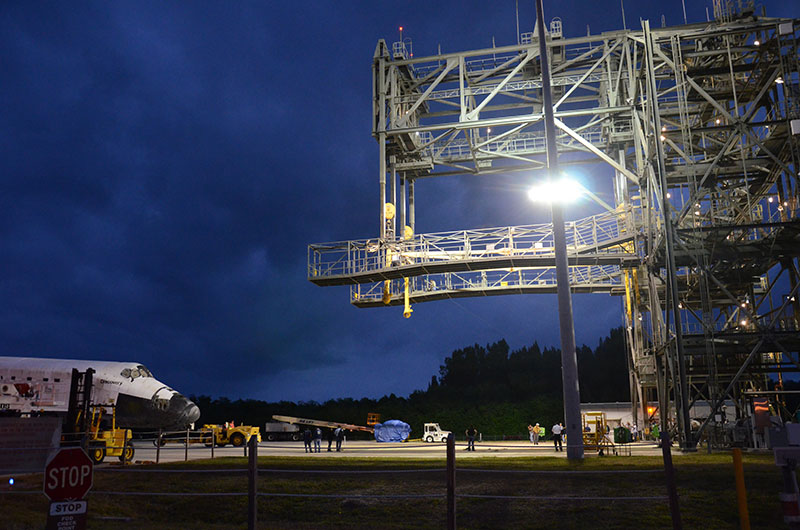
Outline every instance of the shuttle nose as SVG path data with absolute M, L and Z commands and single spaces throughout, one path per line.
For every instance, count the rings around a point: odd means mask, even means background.
M 171 400 L 170 409 L 174 415 L 176 425 L 180 428 L 184 428 L 195 422 L 199 419 L 201 414 L 198 406 L 188 399 L 181 395 L 176 393 Z
M 189 424 L 194 423 L 199 419 L 201 414 L 198 406 L 190 401 L 186 409 L 185 408 L 186 423 Z

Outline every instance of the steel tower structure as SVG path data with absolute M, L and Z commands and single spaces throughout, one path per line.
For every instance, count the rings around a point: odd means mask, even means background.
M 751 394 L 769 392 L 769 374 L 800 370 L 800 218 L 800 97 L 799 20 L 758 17 L 752 9 L 714 0 L 714 21 L 654 29 L 644 20 L 641 28 L 565 39 L 559 18 L 551 20 L 547 42 L 561 166 L 599 162 L 613 167 L 614 202 L 605 213 L 567 223 L 568 259 L 572 292 L 597 292 L 623 296 L 634 413 L 645 420 L 647 400 L 658 398 L 662 427 L 674 427 L 687 450 L 710 431 L 715 414 L 696 422 L 689 413 L 696 400 L 709 401 L 714 411 L 732 399 L 740 419 L 751 416 Z M 377 43 L 373 64 L 373 135 L 379 144 L 379 236 L 374 238 L 308 246 L 308 279 L 318 285 L 351 285 L 351 302 L 360 308 L 404 304 L 409 317 L 412 303 L 459 297 L 556 291 L 552 227 L 546 224 L 415 234 L 414 186 L 432 177 L 540 170 L 546 165 L 538 39 L 530 32 L 516 45 L 414 58 L 409 42 Z

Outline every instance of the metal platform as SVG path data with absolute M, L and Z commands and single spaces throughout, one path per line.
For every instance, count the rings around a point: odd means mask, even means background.
M 554 266 L 552 224 L 545 224 L 422 234 L 403 240 L 369 239 L 310 245 L 308 251 L 308 280 L 320 286 L 360 284 L 411 277 L 503 269 L 550 268 Z M 626 230 L 622 214 L 606 213 L 566 224 L 568 260 L 571 265 L 580 267 L 583 273 L 574 273 L 582 277 L 597 277 L 589 272 L 592 266 L 616 266 L 615 275 L 621 266 L 635 266 L 641 260 L 633 251 L 633 235 Z M 479 286 L 486 283 L 469 281 L 470 290 L 476 296 L 483 295 Z M 452 283 L 433 279 L 437 286 Z M 530 270 L 531 279 L 539 277 L 539 273 Z M 517 287 L 527 287 L 523 280 Z
M 532 294 L 555 293 L 557 285 L 555 275 L 555 268 L 536 268 L 508 269 L 430 274 L 409 278 L 409 290 L 410 304 L 447 299 L 517 294 Z M 608 265 L 606 266 L 578 266 L 570 268 L 570 290 L 574 293 L 603 293 L 621 295 L 625 293 L 623 275 L 619 266 Z M 404 305 L 405 288 L 403 279 L 371 284 L 358 284 L 351 287 L 351 303 L 358 307 L 375 307 Z

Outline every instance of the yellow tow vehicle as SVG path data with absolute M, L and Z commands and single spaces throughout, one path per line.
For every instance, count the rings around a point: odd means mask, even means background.
M 230 444 L 236 447 L 240 447 L 248 443 L 251 437 L 255 436 L 258 442 L 261 442 L 260 428 L 252 426 L 237 426 L 233 427 L 213 424 L 207 424 L 203 426 L 203 431 L 210 431 L 210 433 L 204 433 L 203 440 L 206 446 L 211 446 L 211 440 L 209 436 L 213 435 L 214 443 L 220 447 Z

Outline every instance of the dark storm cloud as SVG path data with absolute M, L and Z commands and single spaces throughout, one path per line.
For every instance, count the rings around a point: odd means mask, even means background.
M 4 299 L 15 302 L 4 307 L 4 325 L 12 340 L 7 353 L 120 356 L 190 358 L 201 364 L 223 355 L 227 362 L 218 365 L 223 377 L 246 366 L 277 369 L 298 364 L 296 354 L 274 345 L 290 342 L 298 330 L 291 318 L 280 320 L 291 301 L 274 310 L 271 303 L 290 297 L 285 280 L 301 275 L 305 239 L 300 234 L 303 219 L 313 217 L 319 199 L 302 180 L 319 167 L 310 161 L 308 131 L 299 128 L 306 96 L 276 82 L 282 76 L 303 77 L 302 67 L 269 56 L 283 54 L 247 9 L 230 11 L 217 7 L 217 13 L 170 6 L 111 3 L 83 8 L 58 4 L 39 11 L 7 8 L 3 15 L 5 70 L 13 85 L 7 83 L 3 98 L 9 111 L 3 117 L 4 158 L 7 162 L 3 197 Z M 319 361 L 321 347 L 305 352 L 306 360 Z

